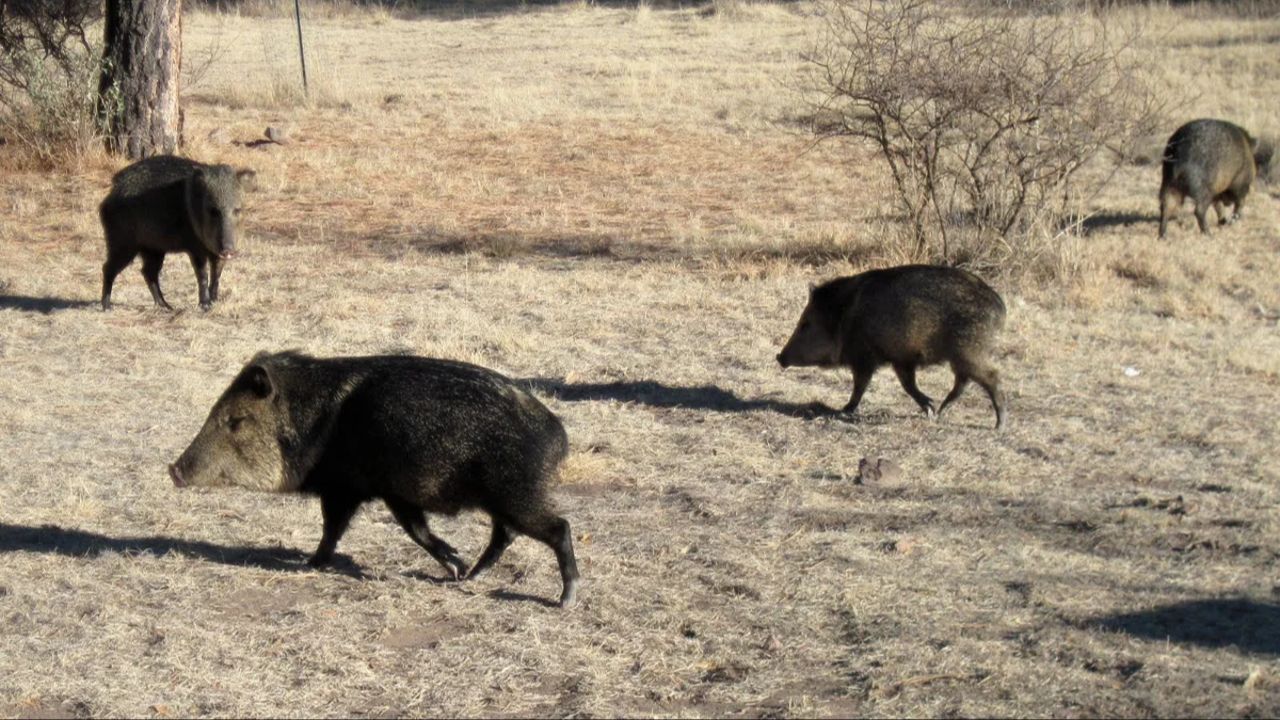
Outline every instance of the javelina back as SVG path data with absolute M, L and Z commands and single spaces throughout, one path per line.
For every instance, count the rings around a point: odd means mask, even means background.
M 986 389 L 997 414 L 997 430 L 1005 425 L 1005 406 L 997 371 L 991 359 L 995 337 L 1005 321 L 1005 306 L 999 295 L 978 277 L 959 269 L 920 265 L 913 265 L 868 271 L 851 277 L 836 279 L 811 289 L 809 300 L 792 335 L 776 359 L 783 366 L 850 367 L 854 374 L 853 394 L 842 412 L 855 412 L 877 367 L 891 363 L 904 389 L 929 416 L 940 413 L 961 395 L 971 379 Z M 940 407 L 916 386 L 916 368 L 948 361 L 955 376 L 954 386 Z
M 405 356 L 359 357 L 322 359 L 289 352 L 257 355 L 240 372 L 214 406 L 199 434 L 169 470 L 176 486 L 236 486 L 280 492 L 299 492 L 319 495 L 324 523 L 321 543 L 309 562 L 315 566 L 327 564 L 358 506 L 369 500 L 382 499 L 406 532 L 456 579 L 474 577 L 498 559 L 517 532 L 548 544 L 556 554 L 562 579 L 561 606 L 574 602 L 578 576 L 568 522 L 552 512 L 546 490 L 568 449 L 563 424 L 542 403 L 498 373 L 465 363 Z M 492 517 L 491 541 L 470 571 L 455 549 L 430 531 L 425 512 L 452 514 L 474 507 Z
M 1195 202 L 1195 214 L 1201 233 L 1210 234 L 1206 212 L 1212 204 L 1222 225 L 1241 218 L 1243 204 L 1257 173 L 1258 142 L 1242 128 L 1232 123 L 1214 119 L 1199 119 L 1187 123 L 1176 130 L 1167 142 L 1162 161 L 1162 180 L 1159 194 L 1160 212 L 1159 238 L 1165 237 L 1168 220 L 1188 196 Z M 1229 220 L 1222 206 L 1229 201 L 1233 206 L 1233 213 Z
M 165 155 L 140 160 L 114 175 L 111 190 L 98 208 L 108 250 L 103 269 L 102 308 L 110 309 L 112 287 L 116 277 L 140 253 L 143 259 L 142 272 L 156 306 L 172 309 L 162 296 L 159 277 L 166 253 L 184 252 L 189 256 L 197 277 L 199 302 L 202 309 L 208 310 L 217 298 L 223 263 L 236 253 L 236 226 L 242 205 L 241 196 L 242 184 L 254 173 L 249 170 L 236 170 L 226 165 L 208 165 L 184 158 Z

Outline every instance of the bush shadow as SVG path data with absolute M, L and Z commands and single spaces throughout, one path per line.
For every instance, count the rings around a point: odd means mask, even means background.
M 136 536 L 112 537 L 97 533 L 52 525 L 28 526 L 0 523 L 0 554 L 16 552 L 36 552 L 80 558 L 95 558 L 107 553 L 115 553 L 161 557 L 172 552 L 220 564 L 278 571 L 307 572 L 315 570 L 305 563 L 309 555 L 296 549 L 242 545 L 228 546 L 163 536 Z M 355 577 L 363 576 L 359 566 L 343 555 L 325 570 Z
M 1280 605 L 1242 598 L 1187 601 L 1143 611 L 1113 615 L 1091 620 L 1087 625 L 1158 641 L 1168 641 L 1211 648 L 1234 648 L 1247 653 L 1280 656 Z
M 35 312 L 47 315 L 55 311 L 93 307 L 100 304 L 94 301 L 80 300 L 73 300 L 51 297 L 38 297 L 11 295 L 0 295 L 0 310 L 15 310 L 25 312 Z
M 650 380 L 609 382 L 605 383 L 572 383 L 557 378 L 527 378 L 516 381 L 537 391 L 557 399 L 572 402 L 598 400 L 610 400 L 639 403 L 653 407 L 701 410 L 720 412 L 740 412 L 766 410 L 797 417 L 814 417 L 822 415 L 837 415 L 836 411 L 820 402 L 796 403 L 767 399 L 744 399 L 731 392 L 713 385 L 691 386 L 673 386 Z

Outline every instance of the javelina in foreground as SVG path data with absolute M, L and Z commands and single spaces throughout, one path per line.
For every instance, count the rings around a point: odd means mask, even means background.
M 236 253 L 236 226 L 242 205 L 241 196 L 242 184 L 254 174 L 249 170 L 236 170 L 226 165 L 208 165 L 184 158 L 166 155 L 147 158 L 124 168 L 113 177 L 111 190 L 98 208 L 108 250 L 103 269 L 102 308 L 110 309 L 112 288 L 115 278 L 140 253 L 143 259 L 142 272 L 156 306 L 172 310 L 162 295 L 159 279 L 166 253 L 185 252 L 189 256 L 197 277 L 200 307 L 208 311 L 217 296 L 223 263 Z
M 1165 236 L 1168 219 L 1188 196 L 1195 202 L 1195 215 L 1201 232 L 1208 235 L 1207 210 L 1212 203 L 1221 225 L 1239 219 L 1243 203 L 1257 174 L 1258 141 L 1237 125 L 1222 120 L 1198 119 L 1187 123 L 1176 130 L 1167 142 L 1162 161 L 1162 180 L 1159 194 L 1160 212 L 1159 238 Z M 1233 205 L 1233 214 L 1229 220 L 1222 207 L 1227 201 Z
M 891 363 L 904 388 L 929 416 L 939 413 L 960 396 L 970 380 L 978 382 L 989 394 L 997 415 L 997 429 L 1002 428 L 1005 420 L 1004 400 L 991 356 L 995 336 L 1003 325 L 1006 309 L 1000 296 L 979 278 L 960 269 L 915 265 L 868 271 L 854 276 L 833 280 L 811 289 L 808 303 L 793 334 L 777 357 L 781 366 L 851 367 L 854 375 L 853 394 L 842 412 L 854 413 L 877 367 Z M 955 375 L 954 387 L 939 407 L 915 385 L 916 368 L 948 361 Z
M 578 576 L 568 522 L 551 511 L 546 489 L 567 451 L 567 438 L 559 419 L 535 398 L 495 372 L 465 363 L 405 356 L 359 357 L 323 359 L 290 352 L 258 355 L 244 367 L 212 409 L 201 431 L 169 471 L 175 486 L 235 486 L 280 492 L 300 492 L 319 495 L 324 522 L 322 539 L 310 562 L 315 567 L 330 561 L 339 540 L 360 504 L 381 498 L 407 533 L 456 579 L 474 577 L 497 560 L 517 532 L 548 544 L 556 554 L 563 583 L 560 605 L 573 603 Z M 472 508 L 487 512 L 492 520 L 491 541 L 470 572 L 453 547 L 430 532 L 425 512 L 452 514 Z

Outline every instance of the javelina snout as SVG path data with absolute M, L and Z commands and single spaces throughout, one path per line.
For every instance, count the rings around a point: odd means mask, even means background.
M 1160 217 L 1158 237 L 1165 237 L 1168 219 L 1187 197 L 1195 202 L 1195 215 L 1200 231 L 1207 236 L 1210 232 L 1207 217 L 1208 208 L 1212 205 L 1216 212 L 1220 225 L 1237 220 L 1242 216 L 1242 207 L 1258 170 L 1258 142 L 1242 128 L 1230 122 L 1212 119 L 1199 119 L 1187 123 L 1177 129 L 1168 140 L 1162 162 L 1162 179 L 1159 194 Z M 1228 202 L 1234 207 L 1229 217 L 1223 208 Z
M 972 379 L 987 391 L 997 415 L 997 429 L 1002 428 L 1005 420 L 1004 397 L 999 387 L 998 373 L 990 360 L 995 337 L 1004 322 L 1005 305 L 997 293 L 976 276 L 958 269 L 917 265 L 869 271 L 855 276 L 834 280 L 810 290 L 809 299 L 795 330 L 777 357 L 781 366 L 850 367 L 854 376 L 854 391 L 842 412 L 855 412 L 877 367 L 891 363 L 904 389 L 928 415 L 938 414 L 961 395 Z M 939 407 L 917 387 L 915 378 L 917 367 L 949 362 L 955 376 L 954 387 Z
M 200 432 L 169 471 L 177 487 L 228 485 L 320 496 L 324 533 L 309 564 L 326 565 L 358 508 L 367 501 L 381 498 L 412 540 L 421 546 L 456 580 L 474 577 L 499 559 L 516 534 L 529 535 L 554 551 L 562 576 L 561 606 L 573 603 L 579 578 L 568 521 L 553 512 L 547 490 L 567 452 L 567 438 L 559 419 L 534 397 L 498 373 L 463 363 L 405 356 L 318 359 L 294 353 L 259 354 L 241 371 L 214 406 Z M 489 544 L 470 570 L 454 548 L 430 531 L 426 512 L 453 514 L 472 507 L 487 513 L 493 522 Z

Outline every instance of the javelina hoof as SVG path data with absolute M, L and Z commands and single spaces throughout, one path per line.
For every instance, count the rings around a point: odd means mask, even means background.
M 563 609 L 572 607 L 576 604 L 577 588 L 578 580 L 573 580 L 565 584 L 559 600 L 559 607 Z
M 332 554 L 322 555 L 317 553 L 308 558 L 306 563 L 309 567 L 316 568 L 320 568 L 330 564 L 332 561 Z
M 449 557 L 446 561 L 441 561 L 441 565 L 449 575 L 449 579 L 455 582 L 460 582 L 469 578 L 469 569 L 466 563 L 456 556 Z
M 212 301 L 200 303 L 200 309 L 205 312 L 211 311 L 213 305 Z

